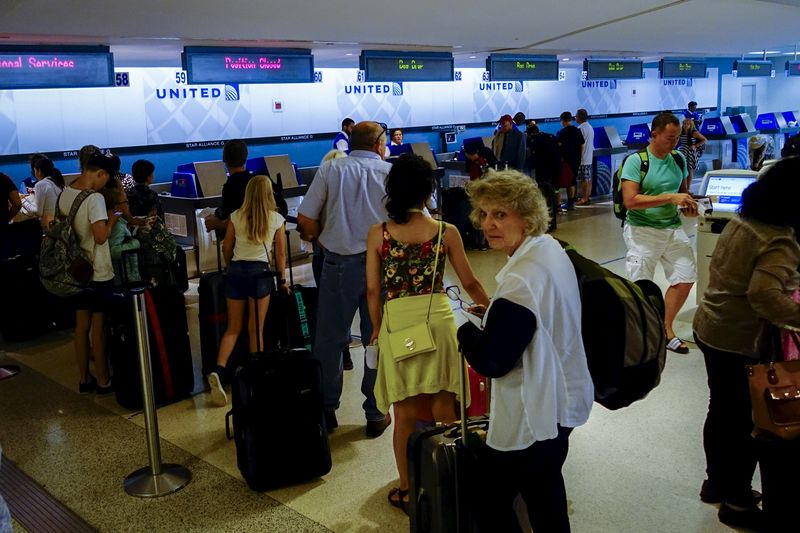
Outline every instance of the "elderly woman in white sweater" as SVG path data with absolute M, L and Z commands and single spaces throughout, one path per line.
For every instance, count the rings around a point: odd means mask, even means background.
M 526 504 L 534 532 L 569 532 L 566 492 L 561 470 L 567 456 L 570 431 L 588 420 L 593 400 L 593 387 L 586 360 L 581 333 L 581 307 L 578 285 L 573 267 L 559 243 L 547 234 L 548 216 L 544 198 L 533 180 L 516 171 L 489 172 L 484 179 L 469 183 L 468 189 L 473 206 L 473 222 L 480 225 L 491 248 L 505 251 L 509 260 L 496 276 L 497 289 L 485 314 L 482 330 L 469 322 L 459 329 L 458 338 L 467 360 L 479 373 L 493 378 L 490 425 L 486 441 L 485 457 L 479 475 L 486 476 L 477 486 L 486 487 L 475 506 L 481 527 L 488 531 L 521 531 L 512 506 L 516 495 L 521 494 Z

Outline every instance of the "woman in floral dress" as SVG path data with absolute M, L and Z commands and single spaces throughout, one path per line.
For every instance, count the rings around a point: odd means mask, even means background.
M 433 171 L 425 160 L 415 154 L 403 154 L 394 164 L 386 180 L 386 207 L 390 220 L 370 228 L 367 246 L 367 298 L 374 332 L 369 344 L 379 343 L 379 353 L 375 397 L 380 410 L 385 411 L 393 404 L 395 421 L 393 443 L 400 482 L 388 495 L 390 504 L 405 510 L 407 503 L 408 483 L 406 449 L 408 438 L 415 428 L 418 412 L 422 408 L 431 410 L 425 415 L 430 420 L 446 423 L 456 421 L 455 401 L 460 393 L 460 365 L 465 365 L 458 352 L 454 316 L 443 286 L 445 259 L 449 260 L 463 288 L 478 305 L 485 306 L 489 304 L 488 296 L 469 265 L 460 234 L 454 226 L 433 219 L 423 210 L 434 189 Z M 392 355 L 388 341 L 388 329 L 395 331 L 424 322 L 429 315 L 428 321 L 436 347 L 435 351 L 400 359 Z M 386 306 L 382 308 L 382 290 L 386 290 Z

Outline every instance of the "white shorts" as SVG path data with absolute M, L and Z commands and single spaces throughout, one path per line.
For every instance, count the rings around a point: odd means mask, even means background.
M 656 265 L 660 261 L 665 273 L 665 277 L 671 286 L 681 283 L 694 283 L 697 277 L 694 253 L 688 237 L 682 228 L 664 229 L 640 226 L 634 226 L 626 223 L 624 227 L 623 236 L 628 250 L 626 256 L 626 276 L 633 281 L 644 279 L 653 280 Z

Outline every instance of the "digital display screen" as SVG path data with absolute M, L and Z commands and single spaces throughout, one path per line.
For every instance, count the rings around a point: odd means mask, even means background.
M 73 46 L 67 47 L 45 46 L 39 47 L 1 46 L 0 51 L 0 89 L 35 89 L 58 88 L 107 87 L 114 86 L 114 71 L 113 56 L 106 46 Z
M 661 79 L 672 78 L 707 78 L 707 64 L 703 61 L 693 61 L 687 60 L 683 61 L 661 60 L 659 67 Z
M 557 58 L 545 58 L 534 56 L 512 56 L 500 54 L 491 54 L 487 59 L 487 70 L 492 81 L 543 80 L 549 80 L 554 81 L 558 80 L 559 64 Z
M 712 197 L 713 210 L 723 212 L 736 212 L 741 204 L 741 197 L 744 190 L 752 183 L 757 180 L 755 176 L 750 177 L 726 176 L 710 176 L 705 194 L 707 196 Z
M 737 77 L 770 77 L 772 73 L 773 65 L 771 61 L 767 60 L 738 60 L 734 62 L 733 69 L 737 71 Z
M 800 76 L 800 61 L 786 61 L 786 71 L 789 76 Z
M 398 52 L 362 51 L 360 58 L 360 66 L 364 73 L 366 82 L 402 82 L 425 81 L 454 81 L 454 62 L 452 54 L 448 53 L 422 52 Z
M 313 83 L 314 71 L 313 57 L 309 49 L 268 49 L 246 48 L 196 47 L 185 47 L 182 56 L 183 67 L 187 74 L 187 83 L 192 84 L 222 84 L 229 83 L 252 84 L 281 83 Z
M 584 60 L 584 70 L 587 74 L 587 79 L 591 80 L 596 79 L 639 79 L 643 78 L 643 63 L 640 61 L 618 60 Z

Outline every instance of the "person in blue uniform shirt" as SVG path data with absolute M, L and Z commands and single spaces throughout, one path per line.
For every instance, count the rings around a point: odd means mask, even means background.
M 344 118 L 341 124 L 341 130 L 334 139 L 333 144 L 333 148 L 346 153 L 350 153 L 350 135 L 355 124 L 354 120 L 350 118 Z

